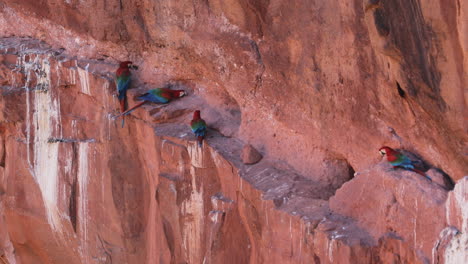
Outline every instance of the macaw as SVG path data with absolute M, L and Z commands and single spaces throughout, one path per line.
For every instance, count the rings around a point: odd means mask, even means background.
M 116 72 L 116 83 L 118 95 L 118 97 L 120 104 L 121 112 L 124 112 L 126 107 L 126 94 L 131 82 L 131 76 L 130 67 L 134 64 L 130 61 L 123 61 L 125 62 L 121 62 L 119 67 Z M 122 119 L 122 128 L 124 125 L 124 119 Z
M 119 116 L 122 115 L 126 115 L 145 104 L 149 102 L 151 102 L 161 104 L 167 104 L 173 99 L 179 98 L 185 96 L 186 94 L 184 90 L 172 90 L 168 88 L 157 88 L 155 89 L 149 90 L 148 92 L 142 95 L 137 98 L 138 100 L 142 100 L 144 101 L 140 103 L 131 108 L 126 111 L 121 113 Z
M 415 162 L 411 160 L 405 155 L 389 147 L 385 146 L 379 149 L 379 151 L 382 156 L 386 156 L 387 160 L 393 167 L 394 168 L 401 168 L 415 172 L 431 180 L 431 178 L 424 173 L 425 172 L 419 170 L 414 167 Z
M 190 124 L 192 131 L 197 137 L 198 144 L 201 148 L 202 146 L 202 142 L 205 136 L 207 128 L 206 123 L 200 116 L 200 110 L 196 110 L 194 113 L 193 118 Z

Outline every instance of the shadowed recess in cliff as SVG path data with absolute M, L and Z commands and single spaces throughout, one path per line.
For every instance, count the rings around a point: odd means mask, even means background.
M 403 149 L 395 149 L 399 152 L 403 154 L 412 160 L 414 168 L 426 174 L 431 180 L 434 184 L 438 185 L 448 191 L 454 188 L 455 184 L 452 178 L 446 172 L 439 168 L 435 167 L 424 159 L 419 155 L 407 150 Z
M 51 88 L 60 91 L 60 124 L 72 137 L 55 134 L 47 138 L 50 150 L 59 145 L 59 166 L 63 160 L 62 143 L 71 138 L 96 138 L 96 143 L 80 149 L 80 160 L 89 159 L 90 163 L 78 162 L 76 166 L 89 167 L 89 176 L 83 172 L 81 182 L 88 183 L 89 202 L 79 207 L 89 206 L 89 245 L 82 247 L 90 249 L 89 259 L 105 262 L 96 252 L 92 230 L 114 245 L 112 257 L 114 263 L 125 263 L 115 255 L 148 254 L 147 263 L 171 263 L 170 255 L 177 255 L 175 263 L 221 263 L 231 260 L 235 263 L 307 263 L 314 259 L 326 263 L 369 263 L 389 260 L 416 262 L 397 250 L 413 250 L 401 241 L 402 233 L 391 237 L 392 243 L 383 243 L 381 252 L 369 250 L 367 239 L 350 235 L 355 226 L 330 221 L 327 197 L 332 193 L 328 189 L 335 177 L 307 179 L 301 176 L 316 174 L 320 163 L 335 164 L 323 158 L 319 152 L 337 151 L 360 171 L 376 163 L 374 147 L 384 140 L 396 138 L 385 132 L 388 126 L 394 127 L 408 146 L 452 174 L 464 172 L 463 160 L 456 160 L 461 148 L 445 140 L 437 128 L 448 124 L 426 125 L 431 117 L 402 118 L 391 101 L 406 105 L 417 100 L 436 115 L 440 109 L 424 96 L 432 90 L 421 77 L 420 55 L 428 63 L 435 55 L 442 75 L 441 93 L 447 101 L 447 117 L 453 113 L 451 106 L 461 109 L 460 96 L 455 100 L 445 96 L 457 77 L 445 63 L 461 64 L 450 48 L 450 41 L 461 41 L 462 37 L 444 41 L 446 27 L 455 28 L 453 23 L 441 18 L 436 7 L 440 1 L 394 2 L 378 7 L 384 34 L 376 34 L 391 44 L 400 29 L 392 24 L 402 20 L 409 28 L 404 33 L 415 33 L 404 44 L 413 52 L 419 52 L 419 33 L 427 31 L 442 42 L 441 52 L 432 50 L 436 45 L 421 45 L 426 52 L 398 61 L 398 56 L 392 57 L 388 67 L 374 50 L 363 24 L 363 11 L 355 8 L 361 1 L 252 0 L 164 1 L 72 1 L 42 0 L 38 1 L 57 11 L 40 16 L 18 7 L 20 0 L 4 0 L 6 7 L 0 19 L 0 31 L 13 35 L 29 35 L 50 41 L 53 45 L 66 47 L 70 56 L 93 58 L 103 53 L 120 59 L 128 56 L 143 66 L 135 76 L 140 83 L 161 84 L 172 78 L 188 78 L 196 84 L 195 92 L 207 106 L 202 111 L 216 130 L 228 127 L 230 131 L 220 131 L 225 136 L 242 137 L 260 149 L 266 158 L 254 166 L 245 166 L 238 159 L 241 141 L 218 136 L 208 139 L 202 150 L 188 137 L 155 137 L 152 128 L 154 123 L 189 123 L 189 111 L 182 106 L 195 98 L 193 94 L 178 102 L 181 106 L 149 107 L 133 114 L 127 128 L 111 132 L 116 126 L 108 118 L 115 110 L 115 87 L 110 83 L 97 82 L 92 62 L 64 62 L 65 67 L 50 67 L 52 72 L 60 71 L 60 85 Z M 20 120 L 17 124 L 10 123 L 7 164 L 9 188 L 5 194 L 10 222 L 21 222 L 10 215 L 25 212 L 37 213 L 35 199 L 23 199 L 40 193 L 29 174 L 16 168 L 15 154 L 28 153 L 22 144 L 32 138 Z M 422 244 L 426 231 L 414 228 L 427 220 L 442 222 L 444 217 L 417 219 L 410 216 L 435 209 L 423 207 L 427 201 L 420 201 L 404 210 L 392 209 L 393 199 L 381 199 L 389 181 L 396 183 L 400 178 L 379 171 L 382 189 L 369 199 L 355 199 L 355 211 L 366 209 L 410 217 L 400 220 L 403 226 L 414 232 L 414 244 Z M 220 91 L 234 98 L 238 107 L 224 108 L 222 99 L 207 100 L 210 94 L 219 95 Z M 209 206 L 219 190 L 239 208 L 229 212 L 230 200 L 222 201 L 226 207 Z M 224 246 L 232 250 L 228 258 L 200 258 L 205 254 L 215 253 Z M 66 215 L 68 206 L 62 201 L 60 206 L 69 240 L 75 239 Z M 167 46 L 160 48 L 143 42 L 145 30 Z M 236 118 L 242 112 L 242 131 L 222 114 L 231 110 Z M 14 243 L 34 246 L 35 238 L 14 235 Z M 394 191 L 403 199 L 413 196 L 405 184 Z M 29 87 L 46 92 L 48 88 L 30 78 Z M 422 30 L 420 13 L 436 32 Z M 447 129 L 446 136 L 459 143 L 464 138 Z M 445 10 L 453 20 L 464 20 L 466 15 Z M 128 236 L 139 236 L 149 241 L 146 248 Z M 417 92 L 415 97 L 407 78 L 414 74 Z M 371 176 L 361 184 L 371 190 L 376 177 Z M 369 206 L 368 202 L 386 200 L 390 206 Z M 395 81 L 399 82 L 407 100 L 398 97 Z M 223 231 L 232 234 L 223 245 L 218 235 Z M 17 80 L 15 74 L 1 68 L 0 72 L 8 72 L 8 80 Z M 159 201 L 153 199 L 155 186 L 159 186 Z M 356 184 L 359 175 L 339 189 Z M 211 13 L 199 13 L 207 5 L 213 8 Z M 386 219 L 375 218 L 371 223 L 384 224 Z M 33 120 L 28 114 L 16 114 L 19 118 Z M 77 105 L 78 110 L 69 115 L 70 105 Z M 253 87 L 259 88 L 254 96 L 247 92 Z M 28 215 L 21 215 L 27 231 Z M 285 159 L 293 168 L 281 164 L 278 159 Z M 321 92 L 313 91 L 314 83 L 322 87 Z M 158 152 L 173 158 L 159 159 Z M 171 225 L 171 231 L 164 227 L 164 219 Z M 92 151 L 104 153 L 98 160 Z M 34 56 L 19 58 L 25 61 L 34 60 Z M 157 168 L 171 169 L 166 175 Z M 410 15 L 400 14 L 406 6 Z M 184 134 L 192 135 L 186 124 Z M 130 229 L 138 224 L 139 218 L 142 228 Z M 128 258 L 126 262 L 143 263 Z M 199 243 L 203 235 L 210 238 Z M 134 21 L 135 16 L 141 16 L 141 21 Z M 46 227 L 48 221 L 40 215 Z M 342 193 L 345 200 L 351 195 Z
M 398 82 L 396 82 L 397 91 L 399 95 L 401 98 L 405 98 L 406 96 L 406 94 L 404 90 L 403 90 Z
M 76 181 L 72 181 L 74 182 L 71 185 L 71 189 L 69 199 L 69 210 L 68 214 L 70 218 L 71 223 L 75 232 L 77 232 L 77 213 L 78 215 L 77 208 L 77 185 Z
M 395 58 L 401 66 L 401 73 L 405 76 L 404 85 L 409 95 L 417 100 L 425 109 L 429 101 L 444 112 L 446 105 L 440 94 L 440 83 L 441 77 L 436 65 L 433 53 L 438 40 L 434 38 L 435 35 L 429 25 L 425 22 L 420 5 L 419 0 L 399 0 L 397 1 L 373 1 L 374 3 L 369 3 L 368 6 L 372 6 L 375 26 L 379 34 L 390 42 L 388 49 L 393 47 L 397 49 L 399 54 Z

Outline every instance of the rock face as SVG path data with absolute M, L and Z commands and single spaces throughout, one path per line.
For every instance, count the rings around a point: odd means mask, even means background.
M 357 174 L 353 181 L 347 183 L 337 191 L 335 196 L 330 199 L 330 208 L 336 212 L 357 220 L 359 224 L 367 229 L 376 240 L 392 238 L 403 241 L 408 247 L 413 248 L 417 258 L 410 262 L 418 260 L 423 263 L 431 260 L 432 251 L 440 232 L 448 225 L 445 221 L 445 209 L 444 205 L 447 198 L 447 191 L 416 173 L 405 171 L 397 171 L 385 172 L 392 169 L 388 166 L 378 165 L 366 172 Z
M 468 262 L 468 252 L 467 248 L 468 242 L 468 217 L 467 210 L 468 194 L 467 189 L 468 177 L 465 177 L 458 182 L 454 191 L 450 193 L 446 205 L 447 215 L 446 219 L 450 227 L 445 229 L 440 236 L 446 244 L 441 245 L 447 247 L 440 247 L 442 253 L 438 255 L 438 260 L 445 260 L 445 263 L 464 263 Z
M 466 262 L 466 176 L 468 170 L 466 122 L 467 52 L 467 4 L 463 1 L 442 4 L 435 0 L 393 1 L 256 1 L 244 0 L 222 1 L 104 1 L 0 0 L 0 170 L 0 261 L 12 263 L 417 263 L 462 263 Z M 113 76 L 118 60 L 130 60 L 140 66 L 128 96 L 132 106 L 135 96 L 149 89 L 165 85 L 186 90 L 189 95 L 166 106 L 147 105 L 127 116 L 124 129 L 114 117 L 118 112 Z M 410 150 L 425 160 L 438 180 L 431 183 L 415 173 L 398 170 L 390 171 L 385 163 L 379 163 L 378 148 L 384 145 Z M 199 108 L 212 130 L 202 148 L 197 147 L 187 125 L 194 110 Z M 245 165 L 239 157 L 246 141 L 266 155 L 255 165 Z

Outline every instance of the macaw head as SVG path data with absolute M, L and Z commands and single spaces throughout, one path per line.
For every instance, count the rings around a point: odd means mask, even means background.
M 120 62 L 120 66 L 118 67 L 123 68 L 128 68 L 134 63 L 130 61 L 122 61 L 124 62 Z
M 201 118 L 200 114 L 201 114 L 200 110 L 197 110 L 194 112 L 193 119 L 200 119 Z
M 176 90 L 175 92 L 174 90 L 175 96 L 175 97 L 180 98 L 186 95 L 187 95 L 185 91 L 183 90 Z
M 384 146 L 379 149 L 379 153 L 383 156 L 388 155 L 393 155 L 395 152 L 396 151 L 391 148 L 386 146 Z

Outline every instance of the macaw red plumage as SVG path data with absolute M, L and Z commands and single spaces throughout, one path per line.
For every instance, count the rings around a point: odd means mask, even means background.
M 131 82 L 131 76 L 130 67 L 133 63 L 130 61 L 123 61 L 125 62 L 121 62 L 119 67 L 116 72 L 116 83 L 118 95 L 118 97 L 120 104 L 121 112 L 124 112 L 126 108 L 126 94 Z M 124 125 L 124 119 L 122 119 L 122 128 Z
M 142 100 L 144 101 L 134 106 L 126 111 L 121 113 L 119 116 L 122 115 L 126 115 L 145 104 L 149 102 L 151 102 L 161 104 L 165 104 L 169 103 L 172 99 L 176 99 L 182 97 L 186 95 L 186 92 L 183 90 L 172 90 L 168 88 L 158 88 L 150 90 L 148 92 L 138 97 L 137 99 Z
M 379 151 L 382 156 L 386 156 L 387 160 L 393 167 L 394 168 L 401 168 L 415 172 L 431 180 L 424 172 L 415 168 L 414 165 L 415 162 L 411 160 L 405 155 L 389 147 L 385 146 L 384 146 L 379 149 Z
M 206 123 L 201 117 L 200 114 L 200 110 L 196 110 L 194 113 L 193 118 L 190 124 L 192 131 L 197 137 L 198 144 L 201 148 L 202 145 L 202 142 L 205 136 L 207 128 Z

